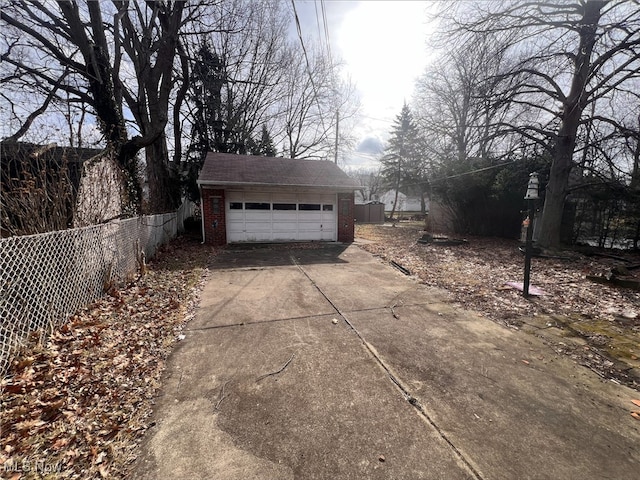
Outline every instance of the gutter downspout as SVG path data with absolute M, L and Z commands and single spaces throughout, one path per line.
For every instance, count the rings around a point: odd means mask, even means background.
M 202 192 L 202 185 L 198 183 L 198 187 L 201 201 L 201 224 L 202 236 L 203 240 L 202 240 L 201 244 L 205 244 L 206 238 L 205 234 L 205 230 L 204 207 L 204 202 Z

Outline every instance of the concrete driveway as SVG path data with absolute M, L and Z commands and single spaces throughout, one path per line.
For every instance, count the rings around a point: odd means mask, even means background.
M 640 422 L 629 415 L 640 393 L 605 380 L 565 357 L 558 356 L 537 337 L 502 327 L 473 313 L 457 309 L 447 302 L 446 293 L 424 286 L 353 245 L 230 247 L 218 257 L 203 292 L 197 317 L 188 324 L 185 337 L 170 357 L 161 393 L 156 402 L 155 426 L 149 429 L 131 477 L 137 479 L 537 479 L 640 479 Z

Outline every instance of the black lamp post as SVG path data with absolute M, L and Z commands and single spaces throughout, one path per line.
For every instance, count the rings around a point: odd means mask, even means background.
M 524 198 L 528 203 L 528 218 L 529 222 L 527 227 L 525 253 L 525 263 L 523 289 L 523 297 L 529 297 L 530 273 L 532 250 L 535 207 L 535 201 L 539 198 L 538 191 L 539 182 L 537 173 L 533 171 L 530 175 L 526 194 Z

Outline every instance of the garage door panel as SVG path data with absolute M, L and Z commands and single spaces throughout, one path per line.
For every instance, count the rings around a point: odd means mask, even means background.
M 227 226 L 232 228 L 232 230 L 237 230 L 241 231 L 244 230 L 244 223 L 245 225 L 244 219 L 227 219 Z
M 243 211 L 235 210 L 231 210 L 227 212 L 227 221 L 230 222 L 244 222 L 244 213 Z
M 318 239 L 322 238 L 320 236 L 322 229 L 319 224 L 313 225 L 315 224 L 300 224 L 298 227 L 298 231 L 302 233 L 303 232 L 306 234 L 311 234 L 315 233 L 318 235 Z
M 275 222 L 288 221 L 293 222 L 297 222 L 298 215 L 296 211 L 289 212 L 281 211 L 273 211 L 272 216 L 273 221 Z
M 245 212 L 245 221 L 252 221 L 271 222 L 271 211 L 247 210 Z
M 273 240 L 289 240 L 293 241 L 298 239 L 298 232 L 297 227 L 293 229 L 274 229 L 272 233 Z
M 321 240 L 319 236 L 317 231 L 299 231 L 298 234 L 298 239 L 302 241 Z
M 245 241 L 250 242 L 256 242 L 271 241 L 272 239 L 271 233 L 270 231 L 268 232 L 255 232 L 247 233 L 245 239 L 246 237 Z
M 305 218 L 303 219 L 299 219 L 298 221 L 298 225 L 303 226 L 306 228 L 313 228 L 315 227 L 320 228 L 320 225 L 322 225 L 322 222 L 320 218 Z
M 245 231 L 232 231 L 228 230 L 227 233 L 227 241 L 230 242 L 241 242 L 246 241 L 246 236 L 244 232 Z
M 273 230 L 276 231 L 293 231 L 297 230 L 298 224 L 297 222 L 293 221 L 288 221 L 290 222 L 284 221 L 274 221 L 272 225 L 273 225 Z
M 322 211 L 300 211 L 298 215 L 299 221 L 318 221 L 322 219 Z
M 267 231 L 271 231 L 272 227 L 272 223 L 264 221 L 247 221 L 245 224 L 245 231 L 247 232 L 258 231 L 263 232 Z

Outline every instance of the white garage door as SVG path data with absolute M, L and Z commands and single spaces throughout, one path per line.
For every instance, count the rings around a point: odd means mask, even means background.
M 298 194 L 247 192 L 237 192 L 229 191 L 226 196 L 227 242 L 295 241 L 322 240 L 337 241 L 336 194 Z

